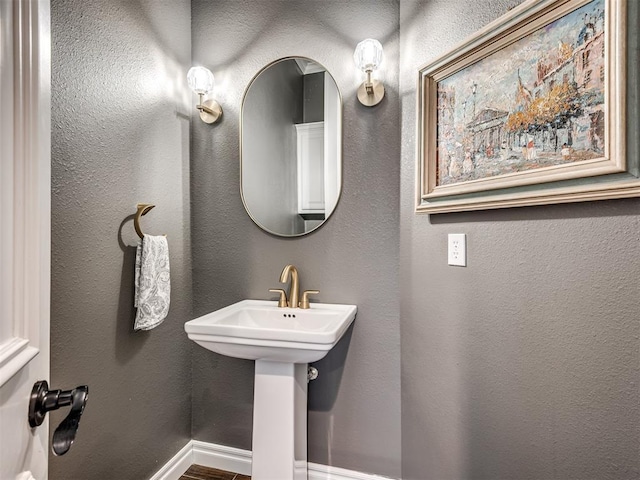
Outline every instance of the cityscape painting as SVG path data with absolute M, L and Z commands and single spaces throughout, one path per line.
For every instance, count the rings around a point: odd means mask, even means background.
M 593 0 L 483 58 L 436 82 L 435 183 L 437 187 L 496 177 L 561 165 L 578 163 L 600 158 L 605 155 L 607 105 L 605 95 L 607 81 L 605 0 Z

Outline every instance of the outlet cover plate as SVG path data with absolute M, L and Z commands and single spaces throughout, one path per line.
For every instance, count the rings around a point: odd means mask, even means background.
M 466 267 L 466 234 L 448 234 L 448 265 L 457 266 L 461 266 Z

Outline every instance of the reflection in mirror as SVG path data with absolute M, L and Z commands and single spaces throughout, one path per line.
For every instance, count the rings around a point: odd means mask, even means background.
M 275 235 L 286 236 L 304 235 L 319 227 L 332 213 L 337 204 L 341 189 L 341 98 L 333 77 L 319 64 L 307 58 L 297 57 L 278 60 L 261 70 L 250 83 L 244 95 L 241 116 L 241 193 L 246 210 L 254 222 L 263 229 Z

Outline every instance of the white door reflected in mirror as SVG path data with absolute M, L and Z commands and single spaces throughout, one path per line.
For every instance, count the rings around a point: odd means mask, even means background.
M 291 57 L 275 61 L 261 70 L 250 83 L 244 95 L 241 116 L 241 190 L 243 202 L 248 214 L 259 227 L 272 234 L 289 237 L 307 234 L 322 225 L 335 209 L 341 190 L 341 106 L 341 97 L 333 77 L 318 62 L 302 57 Z

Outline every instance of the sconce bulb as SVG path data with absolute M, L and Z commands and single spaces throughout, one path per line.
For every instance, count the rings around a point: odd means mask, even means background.
M 214 83 L 214 77 L 211 71 L 204 67 L 199 66 L 190 68 L 187 75 L 188 85 L 194 92 L 200 96 L 199 102 L 196 106 L 199 112 L 200 118 L 206 123 L 210 124 L 214 123 L 220 119 L 222 115 L 222 109 L 218 103 L 213 99 L 204 100 L 203 96 L 213 91 Z
M 378 40 L 372 39 L 369 38 L 360 42 L 356 47 L 354 54 L 354 60 L 358 68 L 364 72 L 376 70 L 381 64 L 383 60 L 383 50 L 382 46 Z
M 190 68 L 187 75 L 188 86 L 197 94 L 202 95 L 209 93 L 213 90 L 214 82 L 214 77 L 211 71 L 204 67 L 199 66 Z
M 357 92 L 358 100 L 364 105 L 370 107 L 374 106 L 380 103 L 384 96 L 384 85 L 379 81 L 372 78 L 372 72 L 379 68 L 383 60 L 383 48 L 379 41 L 370 38 L 360 42 L 356 47 L 354 54 L 354 60 L 358 68 L 367 74 L 366 81 L 361 84 Z

